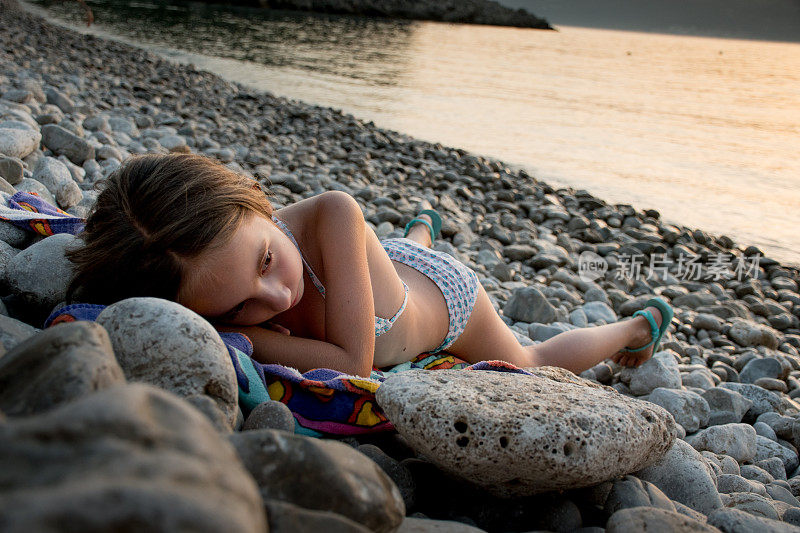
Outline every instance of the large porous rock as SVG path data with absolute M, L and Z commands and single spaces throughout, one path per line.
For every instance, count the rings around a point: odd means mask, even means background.
M 721 500 L 716 488 L 715 475 L 713 471 L 702 455 L 683 440 L 677 439 L 666 455 L 653 464 L 634 474 L 641 479 L 653 483 L 670 498 L 706 515 L 710 512 L 722 506 Z
M 52 124 L 47 124 L 42 127 L 42 143 L 53 152 L 58 155 L 64 155 L 71 161 L 77 165 L 81 165 L 88 159 L 94 159 L 95 155 L 94 147 L 86 140 L 78 136 L 66 129 L 60 126 Z
M 675 425 L 671 415 L 658 406 L 626 397 L 604 387 L 598 386 L 564 371 L 544 371 L 540 376 L 488 371 L 443 371 L 410 371 L 391 376 L 378 389 L 377 400 L 397 429 L 413 448 L 445 471 L 483 487 L 499 496 L 528 495 L 546 491 L 587 486 L 639 469 L 663 456 L 673 440 Z
M 696 393 L 688 390 L 680 390 L 661 388 L 657 388 L 648 396 L 648 401 L 659 405 L 672 414 L 678 424 L 682 425 L 687 433 L 692 433 L 708 424 L 710 410 L 708 404 L 705 399 Z
M 10 157 L 19 158 L 24 158 L 37 148 L 43 136 L 39 132 L 27 129 L 7 128 L 0 128 L 0 154 Z
M 757 452 L 756 439 L 757 435 L 755 429 L 747 424 L 733 423 L 710 427 L 693 435 L 689 435 L 686 439 L 697 451 L 709 451 L 721 455 L 727 455 L 734 458 L 739 462 L 752 462 Z
M 266 528 L 262 501 L 255 483 L 242 466 L 232 446 L 219 436 L 203 415 L 172 394 L 144 384 L 118 386 L 92 394 L 43 414 L 11 420 L 0 425 L 0 529 L 5 532 L 52 531 L 66 528 L 72 531 L 185 531 L 210 532 L 226 531 L 263 533 Z
M 11 416 L 28 415 L 45 411 L 93 392 L 124 383 L 124 376 L 115 358 L 108 335 L 102 327 L 89 321 L 60 324 L 33 336 L 20 344 L 0 358 L 0 410 Z
M 73 274 L 72 265 L 65 255 L 66 251 L 76 244 L 77 239 L 71 234 L 57 234 L 48 237 L 30 246 L 13 257 L 9 263 L 6 273 L 6 280 L 11 291 L 39 312 L 49 313 L 55 305 L 65 300 L 67 287 Z
M 349 446 L 333 441 L 324 441 L 276 430 L 263 429 L 236 433 L 229 436 L 241 459 L 258 484 L 264 501 L 276 500 L 293 504 L 303 508 L 340 514 L 377 532 L 392 531 L 401 523 L 405 513 L 405 507 L 399 491 L 392 481 L 377 465 Z
M 695 520 L 677 512 L 649 507 L 635 507 L 621 510 L 613 514 L 607 523 L 605 531 L 609 533 L 650 532 L 663 533 L 673 532 L 698 533 L 718 533 L 718 530 L 699 521 Z
M 66 165 L 57 159 L 50 157 L 43 157 L 37 163 L 34 169 L 33 178 L 43 184 L 56 199 L 60 208 L 67 209 L 78 204 L 82 198 L 82 194 L 81 190 L 75 181 Z
M 128 380 L 150 383 L 185 397 L 203 394 L 210 396 L 224 413 L 230 427 L 234 427 L 238 405 L 238 388 L 234 368 L 227 349 L 216 330 L 204 319 L 192 311 L 176 303 L 156 298 L 130 298 L 108 306 L 97 318 L 97 322 L 107 330 L 117 358 Z
M 759 532 L 782 533 L 800 533 L 800 528 L 791 524 L 757 516 L 740 510 L 728 508 L 723 508 L 716 510 L 708 515 L 708 523 L 724 533 L 748 533 Z

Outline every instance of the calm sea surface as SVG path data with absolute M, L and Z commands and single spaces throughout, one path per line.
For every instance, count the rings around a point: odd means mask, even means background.
M 498 158 L 523 167 L 541 180 L 586 189 L 604 200 L 658 209 L 666 220 L 730 236 L 740 243 L 757 245 L 773 258 L 800 266 L 800 43 L 696 37 L 562 26 L 557 32 L 498 27 L 367 19 L 188 4 L 159 5 L 145 1 L 90 1 L 97 20 L 91 31 L 142 44 L 171 57 L 216 72 L 226 78 L 282 96 L 341 109 L 380 126 Z M 72 2 L 46 6 L 52 16 L 80 25 L 81 11 Z

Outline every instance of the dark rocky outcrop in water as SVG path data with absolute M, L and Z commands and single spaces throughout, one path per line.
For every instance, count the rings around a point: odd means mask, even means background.
M 239 3 L 254 3 L 262 7 L 276 9 L 297 10 L 356 15 L 464 23 L 522 27 L 542 29 L 553 29 L 547 21 L 537 17 L 522 9 L 515 10 L 503 6 L 496 2 L 487 0 L 445 0 L 441 1 L 419 0 L 233 0 Z

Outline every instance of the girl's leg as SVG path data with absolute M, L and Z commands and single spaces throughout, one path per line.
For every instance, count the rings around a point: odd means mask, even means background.
M 422 245 L 430 248 L 432 244 L 430 231 L 427 226 L 421 223 L 416 223 L 410 228 L 407 238 L 416 242 Z M 430 223 L 432 223 L 432 219 L 427 215 L 422 214 L 415 217 L 425 220 Z
M 650 327 L 646 319 L 640 316 L 633 319 L 602 326 L 572 330 L 559 334 L 537 345 L 522 347 L 513 333 L 497 313 L 482 286 L 479 286 L 479 294 L 474 308 L 464 332 L 447 350 L 457 356 L 471 363 L 488 360 L 503 360 L 520 367 L 546 366 L 557 366 L 579 373 L 608 358 L 614 357 L 622 365 L 637 366 L 652 355 L 652 348 L 636 352 L 621 352 L 626 346 L 637 347 L 650 341 Z M 650 308 L 656 320 L 660 324 L 660 314 L 656 308 Z

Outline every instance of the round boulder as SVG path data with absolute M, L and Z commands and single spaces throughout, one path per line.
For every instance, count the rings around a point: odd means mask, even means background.
M 93 392 L 124 383 L 125 379 L 115 357 L 107 334 L 101 326 L 90 322 L 74 322 L 60 324 L 35 335 L 17 346 L 0 358 L 0 409 L 8 416 L 29 415 L 45 411 Z
M 29 305 L 41 312 L 49 312 L 57 304 L 63 301 L 66 296 L 66 291 L 73 272 L 72 265 L 65 255 L 68 248 L 76 244 L 77 239 L 71 234 L 57 234 L 48 237 L 30 246 L 17 254 L 9 261 L 6 273 L 6 280 L 11 291 L 21 298 Z
M 344 516 L 377 532 L 393 532 L 401 523 L 405 514 L 405 507 L 399 490 L 391 480 L 377 465 L 349 446 L 338 442 L 321 440 L 276 430 L 265 429 L 234 433 L 228 437 L 245 466 L 255 478 L 265 502 L 275 500 L 292 504 L 307 509 L 331 512 Z
M 263 505 L 255 483 L 242 466 L 231 445 L 218 435 L 203 415 L 172 394 L 144 384 L 132 384 L 114 387 L 92 394 L 43 414 L 11 420 L 0 425 L 0 520 L 4 531 L 50 531 L 67 527 L 75 531 L 171 531 L 263 533 L 266 529 Z
M 227 348 L 211 324 L 194 312 L 174 302 L 156 298 L 130 298 L 108 306 L 97 318 L 97 322 L 107 330 L 117 358 L 128 380 L 150 383 L 185 397 L 203 394 L 210 396 L 217 404 L 231 428 L 235 425 L 238 403 L 238 387 L 234 369 Z
M 534 375 L 487 371 L 410 371 L 391 376 L 378 389 L 377 400 L 397 429 L 413 448 L 447 472 L 482 487 L 499 496 L 517 496 L 592 485 L 639 469 L 659 459 L 669 448 L 674 437 L 675 423 L 671 415 L 658 406 L 623 396 L 610 389 L 592 383 L 560 369 L 542 368 Z

